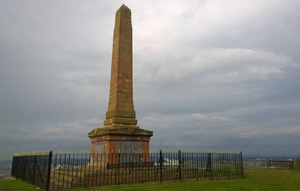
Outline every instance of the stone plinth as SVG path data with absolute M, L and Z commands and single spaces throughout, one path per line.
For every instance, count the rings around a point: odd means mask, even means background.
M 97 128 L 88 134 L 91 139 L 92 146 L 91 153 L 118 153 L 122 152 L 142 153 L 142 159 L 147 162 L 148 160 L 146 153 L 149 153 L 149 142 L 152 135 L 152 131 L 149 131 L 138 128 L 130 128 L 112 129 L 103 127 L 105 128 Z M 118 159 L 112 157 L 108 155 L 108 157 L 102 162 L 109 163 L 113 163 L 118 162 Z

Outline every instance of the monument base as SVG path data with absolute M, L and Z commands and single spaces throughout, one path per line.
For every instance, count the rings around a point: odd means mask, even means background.
M 101 128 L 97 128 L 92 131 L 88 134 L 92 144 L 91 148 L 91 152 L 94 157 L 97 154 L 106 154 L 105 159 L 100 159 L 105 163 L 111 163 L 109 164 L 118 163 L 121 159 L 120 163 L 130 163 L 140 161 L 138 160 L 148 161 L 149 145 L 150 138 L 154 132 L 138 128 L 134 128 L 130 126 L 127 127 L 123 127 L 118 129 L 113 129 L 105 127 Z M 117 153 L 121 153 L 120 159 L 118 159 Z M 126 156 L 128 158 L 123 158 Z
M 128 152 L 143 152 L 141 153 L 149 152 L 149 145 L 150 137 L 129 136 L 119 135 L 121 136 L 112 135 L 114 136 L 107 135 L 103 136 L 91 138 L 92 147 L 91 150 L 92 153 L 118 153 L 123 152 L 121 153 Z

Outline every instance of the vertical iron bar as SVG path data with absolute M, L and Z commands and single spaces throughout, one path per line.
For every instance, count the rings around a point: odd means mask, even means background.
M 238 155 L 239 154 L 235 153 L 235 176 L 238 176 Z
M 15 165 L 16 160 L 14 155 L 13 157 L 12 164 L 11 177 L 13 177 L 14 176 L 15 178 L 15 171 L 16 163 Z
M 56 152 L 55 159 L 56 157 L 54 164 L 53 168 L 54 166 L 53 173 L 53 178 L 54 176 L 53 180 L 52 185 L 53 183 L 53 191 L 54 189 L 54 184 L 55 176 L 55 172 L 56 168 L 55 170 L 55 165 L 57 165 L 57 150 Z
M 111 174 L 110 179 L 110 185 L 112 185 L 112 168 L 108 169 L 110 170 L 110 176 Z M 113 151 L 110 155 L 111 155 L 111 166 L 113 166 L 113 153 L 114 155 Z
M 98 164 L 98 152 L 96 155 L 96 186 L 98 185 L 98 181 L 97 183 L 98 179 L 98 172 L 97 171 L 99 171 L 98 168 L 99 167 Z M 93 153 L 93 163 L 95 163 L 95 153 Z
M 199 163 L 198 165 L 199 161 L 199 153 L 196 153 L 196 168 L 197 172 L 196 170 L 197 182 L 198 180 L 199 175 L 198 177 L 199 165 Z
M 147 165 L 146 169 L 148 170 L 145 172 L 145 178 L 146 182 L 150 182 L 150 171 L 154 170 L 152 168 L 150 155 L 150 151 L 149 149 L 145 151 L 146 159 L 145 157 L 146 161 L 145 159 Z
M 192 157 L 191 163 L 191 167 L 192 177 L 190 178 L 194 178 L 194 154 L 192 150 L 191 156 L 192 154 L 191 158 Z
M 113 168 L 114 170 L 113 174 L 114 176 L 114 185 L 116 185 L 117 179 L 116 169 L 117 170 L 118 170 L 116 164 L 116 160 L 118 155 L 117 154 L 117 148 L 114 154 L 114 158 L 113 156 L 114 164 L 113 162 L 114 166 Z
M 68 164 L 67 176 L 68 174 L 67 178 L 66 182 L 67 180 L 66 185 L 67 183 L 67 190 L 69 187 L 69 183 L 68 185 L 69 181 L 68 179 L 70 167 L 71 163 L 70 165 L 70 151 L 69 154 L 67 165 Z
M 179 168 L 178 166 L 179 174 L 179 180 L 182 181 L 181 170 L 181 162 L 182 164 L 181 157 L 181 150 L 178 150 L 178 154 Z
M 72 166 L 71 167 L 72 169 L 71 182 L 70 188 L 73 188 L 73 179 L 74 165 L 74 153 L 72 153 L 70 151 L 70 156 L 72 154 Z M 71 164 L 71 161 L 70 162 Z
M 185 176 L 185 168 L 184 170 L 185 164 L 185 153 L 182 153 L 181 151 L 181 180 L 183 178 L 184 180 Z M 182 174 L 183 171 L 183 176 Z
M 35 174 L 36 160 L 37 156 L 35 154 L 34 158 L 34 162 L 33 175 L 32 183 L 34 186 L 35 178 Z
M 50 190 L 49 189 L 50 184 L 51 170 L 52 156 L 52 151 L 50 151 L 48 161 L 48 169 L 47 176 L 46 191 Z
M 141 173 L 140 168 L 140 158 L 139 151 L 137 148 L 137 153 L 138 159 L 137 163 L 138 167 L 138 173 L 139 171 L 138 175 L 139 173 L 138 178 L 138 182 L 140 183 L 141 182 L 140 179 L 141 181 L 140 171 Z
M 103 184 L 107 183 L 106 182 L 106 173 L 105 172 L 107 168 L 105 167 L 106 163 L 106 162 L 108 159 L 108 154 L 106 153 L 104 153 L 105 161 L 104 159 L 103 168 L 103 173 L 104 171 L 103 180 Z
M 231 165 L 231 153 L 229 151 L 229 172 L 228 177 L 232 176 L 231 175 L 232 170 Z
M 74 186 L 78 187 L 78 170 L 79 172 L 78 159 L 79 151 L 77 152 L 76 163 L 76 184 L 75 182 L 76 185 Z M 76 157 L 76 150 L 74 154 Z
M 140 154 L 138 149 L 138 155 L 137 155 L 139 158 L 139 182 L 142 183 L 143 181 L 143 169 L 142 164 L 143 166 L 143 160 L 141 160 L 141 152 Z M 141 176 L 141 172 L 142 174 L 142 179 Z M 141 169 L 142 166 L 142 171 Z
M 174 171 L 173 164 L 174 166 L 173 162 L 174 164 L 173 159 L 173 153 L 171 150 L 170 153 L 168 153 L 170 161 L 169 168 L 169 173 L 168 171 L 169 175 L 169 180 L 173 180 L 174 182 Z
M 129 158 L 129 150 L 126 149 L 126 159 L 125 157 L 126 161 L 126 170 L 128 175 L 128 179 L 127 176 L 125 180 L 126 180 L 126 184 L 128 183 L 132 183 L 130 181 L 130 174 L 131 176 L 130 172 L 131 174 L 130 169 L 130 162 L 128 158 Z
M 222 152 L 221 151 L 217 153 L 217 161 L 218 159 L 217 164 L 217 169 L 216 169 L 218 177 L 219 176 L 223 176 L 222 171 L 221 169 L 223 164 L 222 157 Z
M 22 180 L 25 180 L 26 166 L 26 162 L 27 164 L 26 160 L 27 156 L 24 156 L 24 169 L 23 176 Z
M 81 152 L 81 153 L 80 157 L 81 155 L 80 160 L 80 187 L 82 187 L 82 184 L 83 186 L 84 188 L 84 184 L 83 185 L 82 183 L 82 162 L 83 156 L 83 152 Z
M 148 152 L 148 156 L 147 154 L 148 158 L 148 162 L 150 163 L 148 163 L 150 168 L 152 169 L 148 171 L 147 173 L 148 179 L 147 177 L 148 181 L 148 182 L 153 181 L 152 174 L 154 170 L 153 166 L 154 168 L 153 158 L 152 160 L 153 157 L 151 152 L 149 148 Z
M 94 177 L 94 165 L 95 161 L 94 158 L 95 160 L 94 156 L 95 157 L 94 153 L 90 153 L 89 155 L 88 153 L 88 156 L 89 160 L 88 158 L 89 164 L 88 177 L 90 177 L 91 172 L 90 174 L 91 162 L 91 158 L 93 160 L 92 165 L 93 163 L 92 172 L 92 186 L 94 186 L 94 179 L 93 181 Z M 96 182 L 97 180 L 97 174 L 96 176 Z
M 66 167 L 66 160 L 67 154 L 65 151 L 64 161 L 63 166 L 64 164 L 63 169 L 63 182 L 62 189 L 65 189 L 65 181 Z
M 216 154 L 216 161 L 217 159 L 216 164 L 217 164 L 216 169 L 216 175 L 218 176 L 222 176 L 222 174 L 220 170 L 220 168 L 222 165 L 221 154 L 220 156 L 221 152 L 216 152 L 215 156 Z
M 230 178 L 231 174 L 231 154 L 229 151 L 228 155 L 229 159 L 229 164 L 228 162 L 229 166 L 228 164 L 228 171 L 229 169 L 228 173 L 228 177 Z
M 222 160 L 221 167 L 222 174 L 224 177 L 225 171 L 226 157 L 226 155 L 223 151 L 222 154 L 222 158 L 221 156 Z
M 226 151 L 225 156 L 225 165 L 224 163 L 225 171 L 225 176 L 229 175 L 228 174 L 228 154 Z
M 241 174 L 243 178 L 244 177 L 243 168 L 243 163 L 242 152 L 240 151 L 241 165 L 241 172 L 242 170 Z
M 95 165 L 94 164 L 95 162 L 94 157 L 95 157 L 94 153 L 89 153 L 91 154 L 86 153 L 88 154 L 89 158 L 88 162 L 89 160 L 88 166 L 89 164 L 89 168 L 88 177 L 89 177 L 88 182 L 91 182 L 89 181 L 90 179 L 91 171 L 90 173 L 91 169 L 91 158 L 93 161 L 93 165 L 92 180 L 92 186 L 94 186 L 94 171 Z M 93 154 L 93 156 L 91 155 Z
M 228 178 L 230 178 L 231 170 L 231 155 L 229 151 L 227 154 L 228 155 L 227 159 L 228 157 L 227 168 L 227 174 Z
M 162 159 L 163 161 L 162 156 L 162 150 L 160 150 L 160 160 L 159 158 L 160 164 L 160 183 L 162 183 L 162 164 L 163 163 Z
M 133 152 L 132 151 L 134 150 L 130 150 L 129 153 L 129 158 L 130 164 L 129 162 L 130 166 L 129 164 L 129 170 L 131 177 L 131 182 L 129 183 L 133 183 L 134 182 L 133 177 L 134 179 L 133 174 L 133 170 L 132 172 L 133 168 L 133 164 L 135 164 L 132 162 L 135 162 L 131 159 L 133 159 Z
M 237 156 L 236 152 L 235 154 L 234 152 L 234 176 L 237 176 L 237 160 L 236 162 L 237 158 L 236 156 Z
M 120 177 L 120 163 L 121 157 L 120 156 L 120 152 L 119 150 L 118 159 L 118 172 L 117 170 L 118 175 L 117 173 L 118 179 L 118 187 L 119 185 L 120 179 L 119 181 Z
M 60 178 L 61 164 L 61 152 L 62 152 L 61 150 L 59 157 L 60 155 L 59 160 L 59 167 L 57 164 L 58 168 L 58 177 L 57 182 L 58 190 L 59 188 Z
M 211 181 L 213 179 L 212 176 L 212 157 L 211 153 L 209 153 L 210 158 L 209 169 L 210 169 Z
M 226 165 L 226 176 L 229 177 L 230 169 L 230 164 L 229 166 L 230 162 L 230 156 L 229 152 L 227 153 L 226 154 L 227 158 L 226 156 L 227 160 Z
M 108 180 L 107 182 L 108 186 L 111 180 L 111 175 L 110 177 L 111 173 L 111 168 L 108 168 Z M 112 153 L 108 153 L 109 155 L 109 165 L 110 163 L 109 167 L 111 167 L 112 163 L 111 159 Z M 109 180 L 110 180 L 110 181 L 109 182 Z
M 180 161 L 181 161 L 180 167 L 181 169 L 181 182 L 183 178 L 184 180 L 184 151 L 183 153 L 181 149 L 180 151 L 181 157 Z
M 223 174 L 222 170 L 223 160 L 222 156 L 222 152 L 219 152 L 218 155 L 219 164 L 218 169 L 219 174 L 223 175 L 222 172 Z
M 84 173 L 82 177 L 83 177 L 83 181 L 84 187 L 88 187 L 88 182 L 86 182 L 85 177 L 87 168 L 86 164 L 87 166 L 86 162 L 87 156 L 87 151 L 84 155 L 84 151 L 82 151 L 83 159 L 82 158 L 84 167 Z
M 109 179 L 111 182 L 111 175 L 110 177 L 111 173 L 111 168 L 108 168 L 108 182 L 107 182 L 109 186 Z M 109 157 L 110 155 L 109 160 L 109 165 L 110 163 L 109 167 L 111 167 L 112 163 L 111 158 L 112 157 L 112 153 L 109 153 Z
M 224 153 L 223 156 L 223 161 L 224 159 L 223 166 L 223 173 L 226 174 L 226 161 L 227 163 L 226 158 L 226 153 Z
M 189 156 L 190 161 L 189 164 L 189 178 L 193 178 L 192 176 L 193 174 L 193 172 L 192 169 L 193 171 L 192 166 L 192 154 L 193 156 L 192 151 L 190 151 Z
M 101 157 L 100 166 L 100 170 L 99 177 L 100 175 L 99 180 L 99 184 L 101 187 L 102 183 L 102 178 L 103 180 L 102 172 L 103 158 L 104 160 L 103 155 L 103 153 L 100 153 L 100 159 Z M 98 165 L 98 160 L 97 163 Z
M 187 166 L 188 170 L 188 180 L 190 177 L 190 153 L 188 150 L 187 156 L 188 154 L 187 158 L 188 164 L 188 168 Z
M 144 171 L 145 161 L 144 160 L 143 149 L 142 152 L 139 154 L 140 160 L 141 176 L 141 178 L 140 183 L 143 183 L 144 177 Z
M 164 166 L 164 172 L 163 176 L 165 181 L 170 179 L 169 178 L 167 171 L 168 173 L 169 170 L 169 164 L 165 163 Z M 163 158 L 168 159 L 169 159 L 169 154 L 166 150 L 166 154 L 165 152 L 164 155 L 165 157 Z
M 160 164 L 159 152 L 158 149 L 156 154 L 155 152 L 156 158 L 155 156 L 157 163 L 157 170 L 155 176 L 155 181 L 159 181 L 160 178 L 159 177 L 160 172 L 159 174 Z
M 236 175 L 239 176 L 240 175 L 239 170 L 239 160 L 240 162 L 239 155 L 241 154 L 237 153 L 236 154 Z
M 171 171 L 172 173 L 172 161 L 171 163 L 172 159 L 171 161 L 172 157 L 172 151 L 169 152 L 165 154 L 168 156 L 169 162 L 167 165 L 168 166 L 168 170 L 165 171 L 165 174 L 166 172 L 168 176 L 168 180 L 171 180 L 172 176 Z

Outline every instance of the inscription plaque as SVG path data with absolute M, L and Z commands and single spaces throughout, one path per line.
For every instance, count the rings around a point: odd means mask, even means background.
M 140 154 L 138 154 L 142 152 L 143 144 L 142 146 L 142 141 L 118 141 L 117 144 L 117 151 L 121 150 L 121 154 L 120 159 L 121 157 L 121 163 L 133 163 L 140 162 Z
M 105 141 L 100 141 L 98 142 L 94 142 L 94 152 L 95 154 L 100 153 L 105 153 Z

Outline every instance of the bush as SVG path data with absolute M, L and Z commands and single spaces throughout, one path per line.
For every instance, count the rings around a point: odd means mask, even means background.
M 299 156 L 296 160 L 295 168 L 299 170 L 300 170 L 300 154 Z

